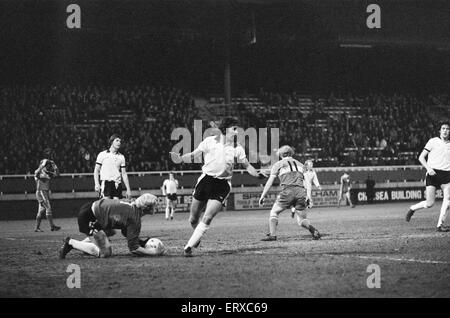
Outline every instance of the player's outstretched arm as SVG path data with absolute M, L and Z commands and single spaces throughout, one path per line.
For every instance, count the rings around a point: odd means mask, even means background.
M 201 154 L 202 152 L 201 150 L 197 148 L 192 152 L 181 155 L 179 153 L 173 152 L 169 152 L 170 155 L 172 155 L 172 159 L 173 159 L 175 163 L 179 163 L 186 162 L 189 158 L 194 157 L 194 158 Z
M 244 159 L 242 163 L 243 165 L 246 169 L 249 174 L 255 177 L 262 178 L 267 177 L 267 175 L 266 174 L 262 172 L 258 172 L 249 162 L 247 159 Z
M 263 191 L 259 200 L 259 204 L 262 205 L 263 205 L 265 197 L 273 184 L 274 181 L 276 177 L 275 175 L 270 175 L 270 176 L 266 183 Z
M 146 243 L 151 239 L 149 238 L 144 239 L 138 238 L 139 246 L 138 245 L 136 249 L 130 250 L 134 255 L 141 256 L 150 256 L 161 255 L 161 253 L 156 250 L 152 249 L 145 249 Z

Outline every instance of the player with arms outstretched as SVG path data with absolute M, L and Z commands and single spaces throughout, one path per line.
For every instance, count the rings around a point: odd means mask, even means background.
M 273 165 L 270 176 L 266 183 L 263 191 L 259 200 L 259 205 L 263 205 L 265 197 L 270 189 L 276 177 L 280 178 L 280 183 L 282 190 L 279 194 L 270 212 L 269 223 L 270 233 L 261 241 L 274 241 L 278 239 L 276 233 L 278 222 L 279 214 L 285 210 L 294 207 L 297 215 L 297 221 L 298 225 L 308 230 L 311 234 L 314 240 L 320 239 L 321 235 L 317 229 L 311 225 L 307 218 L 306 207 L 306 190 L 304 186 L 304 165 L 292 157 L 294 152 L 291 147 L 286 145 L 281 147 L 277 153 L 282 159 Z
M 437 225 L 437 231 L 442 232 L 446 232 L 450 231 L 450 228 L 444 225 L 450 204 L 450 123 L 447 122 L 440 125 L 440 137 L 436 137 L 432 138 L 428 141 L 419 157 L 419 161 L 426 170 L 426 200 L 420 202 L 414 205 L 412 205 L 406 215 L 406 221 L 409 222 L 414 213 L 418 210 L 432 207 L 435 202 L 435 193 L 437 188 L 442 188 L 443 192 L 443 200 Z
M 175 179 L 173 173 L 169 173 L 169 179 L 164 180 L 163 184 L 161 188 L 163 194 L 166 198 L 166 203 L 165 216 L 166 220 L 173 220 L 177 202 L 177 191 L 179 184 L 178 185 L 178 180 Z
M 50 180 L 55 177 L 59 175 L 59 171 L 57 166 L 54 161 L 50 159 L 53 151 L 49 148 L 44 149 L 44 155 L 46 158 L 41 160 L 39 166 L 35 171 L 34 176 L 36 183 L 36 196 L 38 203 L 38 210 L 36 220 L 35 232 L 44 232 L 40 228 L 41 221 L 44 217 L 44 213 L 50 225 L 51 231 L 56 231 L 60 230 L 60 226 L 56 226 L 53 221 L 53 217 L 49 194 L 50 188 Z
M 145 214 L 151 212 L 157 201 L 157 197 L 149 193 L 145 193 L 132 202 L 129 200 L 120 200 L 107 198 L 103 198 L 92 203 L 87 203 L 82 206 L 79 213 L 78 218 L 79 231 L 87 236 L 86 240 L 80 241 L 66 237 L 59 252 L 59 258 L 63 260 L 71 250 L 75 249 L 96 257 L 106 258 L 112 256 L 112 251 L 111 244 L 108 237 L 114 235 L 114 229 L 120 229 L 123 235 L 127 239 L 130 252 L 139 256 L 156 255 L 144 247 L 147 241 L 139 238 L 141 227 L 141 217 Z
M 245 167 L 250 175 L 257 177 L 264 177 L 248 162 L 243 146 L 234 143 L 238 132 L 238 122 L 236 118 L 228 117 L 222 120 L 219 126 L 220 134 L 216 136 L 212 136 L 205 138 L 193 152 L 182 155 L 172 152 L 171 153 L 176 162 L 203 154 L 204 156 L 204 164 L 202 168 L 202 174 L 197 181 L 194 191 L 190 211 L 190 216 L 189 221 L 194 231 L 184 248 L 184 255 L 188 257 L 192 256 L 192 249 L 199 246 L 200 241 L 203 236 L 208 230 L 213 219 L 222 208 L 230 193 L 231 189 L 231 181 L 235 159 Z M 200 222 L 201 212 L 205 207 L 205 212 Z

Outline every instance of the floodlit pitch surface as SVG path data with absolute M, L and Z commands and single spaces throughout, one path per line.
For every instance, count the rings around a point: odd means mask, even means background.
M 143 218 L 142 236 L 159 237 L 167 247 L 166 256 L 145 258 L 129 255 L 125 239 L 118 233 L 112 239 L 114 256 L 108 259 L 97 259 L 75 251 L 70 252 L 65 260 L 58 260 L 57 255 L 62 239 L 67 235 L 80 239 L 82 235 L 78 234 L 76 219 L 55 219 L 64 228 L 58 232 L 50 232 L 44 219 L 42 226 L 44 233 L 33 233 L 34 220 L 0 222 L 0 296 L 5 297 L 196 297 L 204 298 L 225 297 L 251 298 L 255 297 L 282 298 L 311 297 L 450 297 L 450 233 L 438 233 L 435 229 L 440 203 L 433 208 L 417 212 L 409 224 L 404 219 L 409 203 L 399 203 L 337 208 L 313 208 L 309 214 L 310 221 L 325 235 L 321 241 L 313 241 L 306 230 L 300 229 L 287 210 L 280 216 L 277 242 L 261 242 L 267 227 L 268 211 L 220 212 L 192 258 L 182 257 L 182 248 L 192 233 L 186 213 L 176 214 L 174 221 L 166 221 L 162 214 L 148 215 Z M 381 288 L 367 288 L 367 279 L 373 273 L 366 270 L 370 264 L 380 265 Z M 71 273 L 66 270 L 71 263 L 80 266 L 80 288 L 68 288 L 66 282 Z

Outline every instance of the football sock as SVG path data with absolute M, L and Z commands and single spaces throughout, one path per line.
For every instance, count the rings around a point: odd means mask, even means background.
M 165 210 L 165 215 L 166 219 L 168 219 L 170 214 L 170 208 L 167 206 Z
M 94 243 L 83 241 L 78 241 L 70 238 L 69 243 L 73 248 L 94 256 L 98 257 L 100 252 L 100 250 Z
M 42 217 L 38 216 L 36 218 L 36 227 L 34 228 L 39 229 L 40 228 L 41 220 L 41 218 Z
M 416 204 L 411 206 L 410 209 L 414 211 L 422 209 L 424 209 L 428 208 L 427 203 L 426 205 L 426 200 L 422 201 Z
M 269 220 L 269 224 L 270 234 L 272 236 L 276 236 L 277 233 L 276 233 L 278 222 L 278 216 L 270 216 Z
M 315 227 L 309 224 L 309 225 L 308 229 L 311 234 L 314 234 L 315 230 L 316 231 Z
M 437 226 L 438 227 L 442 226 L 446 219 L 448 214 L 449 204 L 450 206 L 450 200 L 445 198 L 446 199 L 443 199 L 442 205 L 440 210 L 440 214 Z
M 195 229 L 191 237 L 185 247 L 185 249 L 188 247 L 192 247 L 196 246 L 206 232 L 209 228 L 209 225 L 206 224 L 202 222 L 200 222 Z

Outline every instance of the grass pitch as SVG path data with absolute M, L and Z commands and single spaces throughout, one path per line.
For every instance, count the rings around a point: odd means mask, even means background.
M 313 241 L 308 231 L 299 227 L 287 210 L 280 215 L 277 242 L 260 242 L 266 231 L 269 211 L 223 211 L 218 214 L 192 258 L 182 257 L 183 248 L 192 233 L 187 213 L 176 214 L 174 221 L 166 221 L 162 214 L 143 216 L 142 236 L 161 238 L 166 247 L 166 255 L 159 257 L 136 257 L 128 253 L 126 241 L 119 232 L 112 239 L 114 257 L 107 259 L 97 259 L 72 250 L 65 260 L 58 260 L 57 253 L 66 234 L 77 239 L 85 238 L 78 232 L 76 219 L 55 219 L 63 230 L 51 233 L 46 222 L 42 222 L 43 233 L 33 233 L 34 221 L 4 221 L 0 223 L 0 297 L 100 297 L 261 298 L 336 297 L 450 297 L 450 233 L 438 233 L 435 228 L 439 213 L 440 204 L 430 209 L 417 211 L 409 224 L 404 219 L 409 203 L 396 203 L 337 208 L 314 208 L 308 212 L 310 221 L 324 235 L 320 241 Z M 77 264 L 81 270 L 81 288 L 68 288 L 66 282 L 70 274 L 67 269 L 70 264 Z M 381 275 L 381 288 L 367 288 L 367 280 L 371 273 L 366 271 L 370 264 L 378 264 Z

